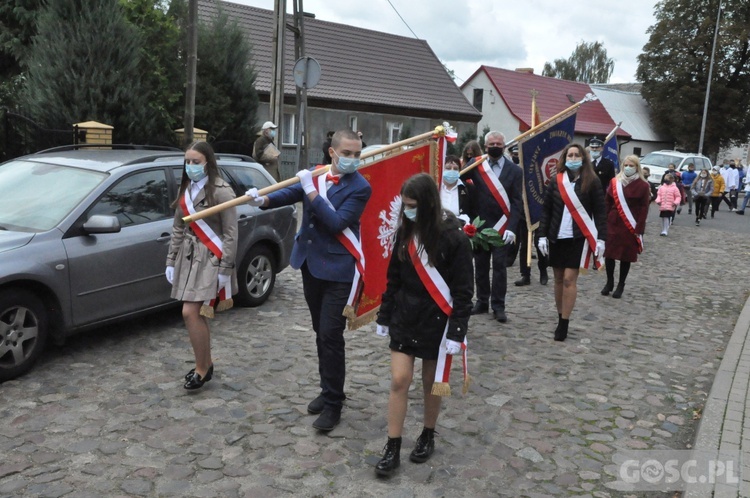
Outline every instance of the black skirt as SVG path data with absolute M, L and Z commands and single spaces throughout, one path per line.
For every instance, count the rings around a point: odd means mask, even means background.
M 393 339 L 390 340 L 389 348 L 393 351 L 402 353 L 425 360 L 437 360 L 439 355 L 439 349 L 433 348 L 428 348 L 405 344 Z
M 673 216 L 674 216 L 675 211 L 673 210 L 661 210 L 660 213 L 660 218 L 670 218 Z
M 577 238 L 567 238 L 558 240 L 550 243 L 549 252 L 549 265 L 553 268 L 565 268 L 578 269 L 581 265 L 581 260 L 585 238 L 581 237 Z

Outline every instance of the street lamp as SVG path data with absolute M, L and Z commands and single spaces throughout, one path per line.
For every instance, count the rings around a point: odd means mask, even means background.
M 708 107 L 710 92 L 713 66 L 718 34 L 719 27 L 723 5 L 723 0 L 720 0 L 716 23 L 711 56 L 710 61 L 707 85 L 706 93 L 704 103 L 704 107 L 699 142 L 698 153 L 702 155 L 703 149 Z

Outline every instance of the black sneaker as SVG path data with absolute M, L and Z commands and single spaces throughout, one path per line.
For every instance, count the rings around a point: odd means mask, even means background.
M 324 396 L 320 395 L 317 397 L 308 404 L 307 409 L 308 413 L 313 414 L 318 414 L 322 413 L 325 406 L 325 402 L 323 397 Z

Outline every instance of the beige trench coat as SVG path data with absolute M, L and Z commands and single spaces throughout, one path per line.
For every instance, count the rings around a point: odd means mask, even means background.
M 237 247 L 237 235 L 238 229 L 236 207 L 226 209 L 215 215 L 203 219 L 222 241 L 223 255 L 221 261 L 199 240 L 191 228 L 185 225 L 182 218 L 187 215 L 178 204 L 175 214 L 173 229 L 166 265 L 175 267 L 171 297 L 180 301 L 201 302 L 216 297 L 219 273 L 232 276 L 232 290 L 234 295 L 238 289 L 235 262 Z M 219 177 L 214 182 L 215 190 L 214 196 L 216 204 L 226 202 L 236 197 L 230 185 Z M 206 202 L 205 188 L 200 190 L 193 202 L 194 209 L 198 212 L 210 207 Z

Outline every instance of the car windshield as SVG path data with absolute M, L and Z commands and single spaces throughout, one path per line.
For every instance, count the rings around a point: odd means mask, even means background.
M 40 232 L 52 229 L 69 213 L 98 185 L 107 177 L 104 173 L 57 165 L 18 160 L 6 163 L 0 167 L 0 229 L 21 231 Z
M 656 166 L 660 167 L 667 168 L 669 164 L 676 164 L 674 165 L 680 164 L 681 158 L 669 155 L 658 153 L 650 153 L 641 160 L 641 164 L 651 166 Z

